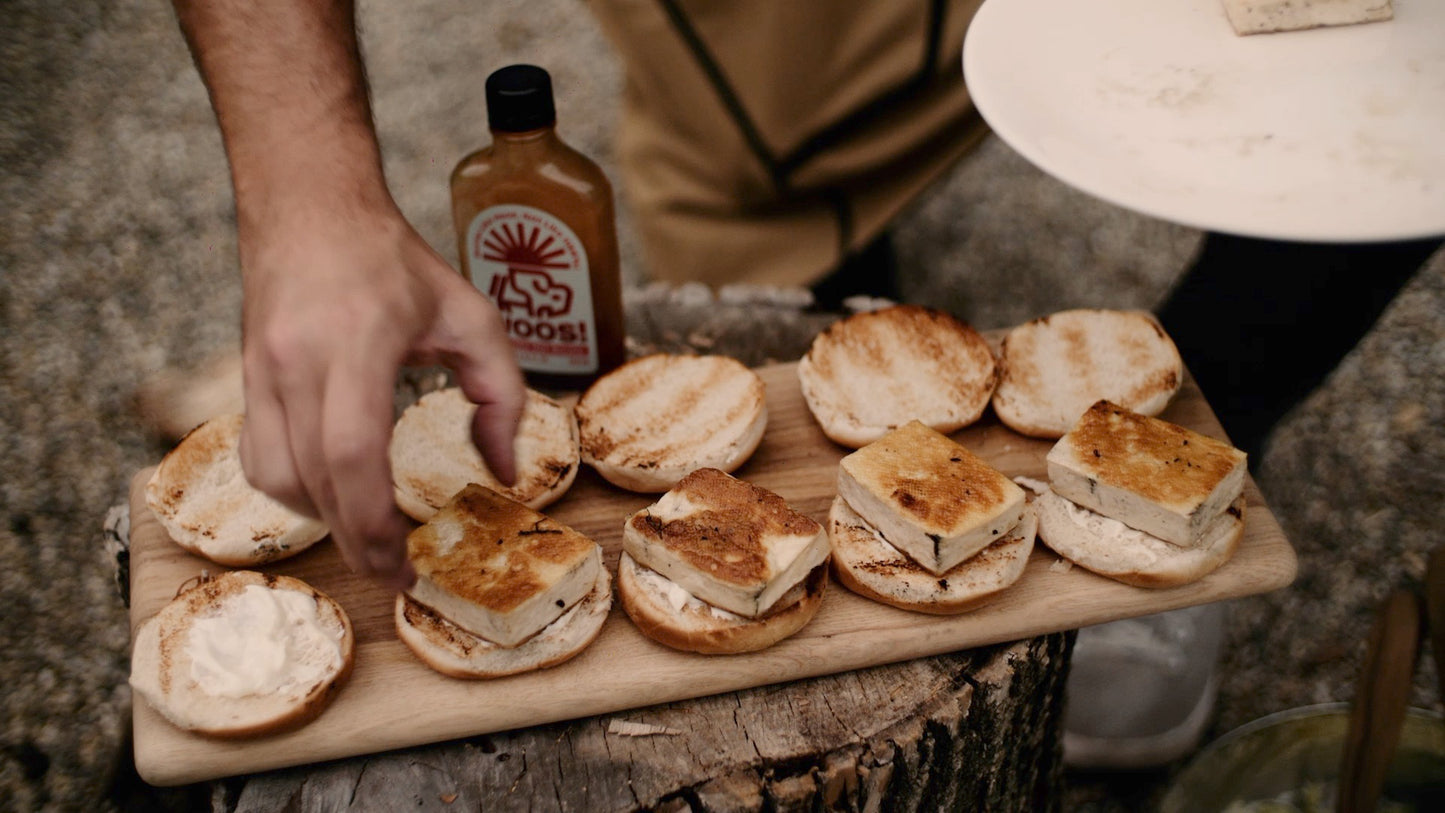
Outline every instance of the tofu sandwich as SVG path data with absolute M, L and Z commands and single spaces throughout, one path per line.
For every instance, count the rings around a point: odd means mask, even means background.
M 837 496 L 830 511 L 829 528 L 834 574 L 848 588 L 861 595 L 902 608 L 939 614 L 963 612 L 981 605 L 1021 577 L 1035 538 L 1036 520 L 1024 490 L 957 442 L 915 420 L 846 456 L 839 465 Z
M 800 630 L 817 613 L 826 584 L 829 547 L 821 524 L 793 510 L 779 495 L 715 469 L 703 468 L 690 473 L 655 502 L 625 519 L 617 586 L 624 610 L 645 635 L 672 648 L 708 654 L 738 653 L 762 649 Z
M 420 659 L 436 670 L 457 677 L 481 678 L 502 676 L 558 664 L 576 655 L 595 638 L 611 606 L 610 577 L 602 564 L 600 547 L 588 537 L 488 488 L 471 483 L 407 539 L 408 554 L 418 575 L 414 586 L 396 598 L 395 619 L 399 637 Z
M 1166 587 L 1197 580 L 1229 560 L 1242 537 L 1244 505 L 1242 493 L 1247 471 L 1245 454 L 1229 444 L 1163 420 L 1134 412 L 1102 399 L 1089 408 L 1070 431 L 1058 440 L 1047 456 L 1049 491 L 1039 498 L 1040 538 L 1060 555 L 1102 575 L 1139 586 Z

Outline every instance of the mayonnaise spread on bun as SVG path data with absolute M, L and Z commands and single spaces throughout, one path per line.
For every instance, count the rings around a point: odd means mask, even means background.
M 253 584 L 224 599 L 213 615 L 196 619 L 185 642 L 191 664 L 190 677 L 215 697 L 242 697 L 284 692 L 321 681 L 340 666 L 343 659 L 339 639 L 321 624 L 313 597 L 292 590 L 275 590 Z

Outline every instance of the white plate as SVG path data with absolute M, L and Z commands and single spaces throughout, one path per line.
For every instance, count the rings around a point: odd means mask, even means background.
M 1198 228 L 1269 238 L 1324 242 L 1402 239 L 1445 235 L 1445 0 L 1394 0 L 1395 18 L 1386 22 L 1243 37 L 1234 34 L 1219 0 L 988 0 L 970 24 L 962 66 L 977 108 L 999 137 L 1042 170 L 1098 198 L 1144 213 Z

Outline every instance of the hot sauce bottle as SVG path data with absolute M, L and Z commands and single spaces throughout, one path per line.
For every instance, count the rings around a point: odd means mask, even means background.
M 625 360 L 625 333 L 612 188 L 599 166 L 558 139 L 551 78 L 541 67 L 514 64 L 495 71 L 485 82 L 491 145 L 466 156 L 454 169 L 450 181 L 454 219 L 459 238 L 463 273 L 499 307 L 519 363 L 531 386 L 546 389 L 580 389 Z

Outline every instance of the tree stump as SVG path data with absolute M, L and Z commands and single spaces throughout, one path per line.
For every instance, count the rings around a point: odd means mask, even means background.
M 879 811 L 953 810 L 1032 811 L 1058 809 L 1063 682 L 1072 635 L 1060 633 L 1021 642 L 615 714 L 215 783 L 212 799 L 216 811 L 335 810 L 509 811 L 518 810 L 599 811 Z

